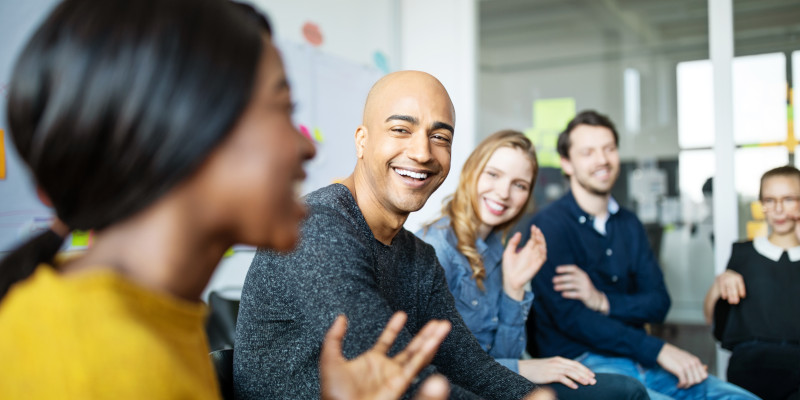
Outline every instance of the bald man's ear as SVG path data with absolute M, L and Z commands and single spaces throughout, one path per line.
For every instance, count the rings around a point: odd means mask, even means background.
M 366 145 L 367 135 L 367 128 L 362 125 L 357 128 L 355 135 L 355 143 L 357 155 L 357 158 L 361 159 L 363 158 L 364 150 Z

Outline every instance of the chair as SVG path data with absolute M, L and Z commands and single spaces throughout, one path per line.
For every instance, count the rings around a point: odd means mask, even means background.
M 211 351 L 223 349 L 229 349 L 234 347 L 235 331 L 240 301 L 236 299 L 224 297 L 218 291 L 214 291 L 209 294 L 208 302 L 210 310 L 209 316 L 206 325 L 206 331 L 209 341 L 209 346 Z
M 222 349 L 220 350 L 212 351 L 210 354 L 211 359 L 215 369 L 223 400 L 234 400 L 233 379 L 233 349 Z

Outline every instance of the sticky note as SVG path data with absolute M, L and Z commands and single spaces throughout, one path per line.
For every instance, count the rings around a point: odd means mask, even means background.
M 319 128 L 314 128 L 314 137 L 317 142 L 322 143 L 323 143 L 324 139 Z
M 229 257 L 233 255 L 234 255 L 234 249 L 235 248 L 231 247 L 224 253 L 223 257 Z
M 0 128 L 0 180 L 6 179 L 6 167 L 5 146 L 4 131 Z
M 311 140 L 313 140 L 310 134 L 310 132 L 308 128 L 304 125 L 300 124 L 299 127 L 300 132 L 308 139 Z
M 546 130 L 554 130 L 559 132 L 564 129 L 567 123 L 575 116 L 576 112 L 575 99 L 571 98 L 555 98 L 553 99 L 545 99 L 533 101 L 533 116 L 534 128 Z
M 71 241 L 71 246 L 76 247 L 88 247 L 90 242 L 90 231 L 80 231 L 76 230 L 71 233 L 72 238 Z

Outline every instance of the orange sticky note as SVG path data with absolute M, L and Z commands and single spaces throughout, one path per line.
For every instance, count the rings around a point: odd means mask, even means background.
M 0 180 L 6 179 L 6 173 L 5 148 L 4 131 L 0 128 Z

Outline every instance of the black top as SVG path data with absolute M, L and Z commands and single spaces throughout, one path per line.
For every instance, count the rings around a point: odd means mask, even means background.
M 715 308 L 715 336 L 720 339 L 724 348 L 733 349 L 737 344 L 748 341 L 759 340 L 774 342 L 800 342 L 800 261 L 790 261 L 788 254 L 785 250 L 778 261 L 774 261 L 756 251 L 752 241 L 734 244 L 727 268 L 742 274 L 745 283 L 746 297 L 737 305 L 730 305 L 724 300 L 720 299 Z
M 401 309 L 408 314 L 408 321 L 390 352 L 394 354 L 406 346 L 428 320 L 447 319 L 454 325 L 431 363 L 420 375 L 424 377 L 438 370 L 452 382 L 451 398 L 476 398 L 475 394 L 486 399 L 518 399 L 535 388 L 533 383 L 495 362 L 480 346 L 460 317 L 433 248 L 403 228 L 388 247 L 375 238 L 350 192 L 344 185 L 335 184 L 308 194 L 309 218 L 303 223 L 301 240 L 297 249 L 286 255 L 259 249 L 248 272 L 243 289 L 234 354 L 234 382 L 237 399 L 311 399 L 320 397 L 318 365 L 321 344 L 326 332 L 338 314 L 345 314 L 350 320 L 343 346 L 344 356 L 352 359 L 372 347 L 393 313 Z

